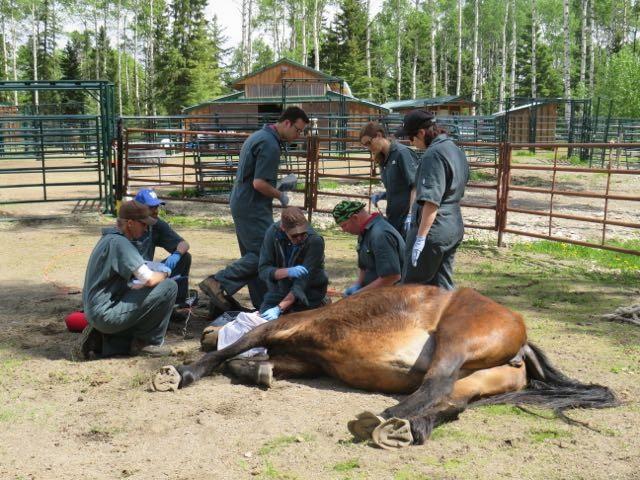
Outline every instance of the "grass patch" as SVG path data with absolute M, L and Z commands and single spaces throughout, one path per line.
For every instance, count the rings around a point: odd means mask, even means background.
M 396 480 L 428 480 L 432 478 L 421 473 L 411 470 L 410 467 L 404 467 L 404 468 L 395 472 L 393 479 Z
M 264 477 L 272 479 L 289 480 L 294 480 L 298 478 L 298 477 L 288 472 L 282 472 L 277 469 L 272 463 L 267 461 L 265 467 L 264 473 Z
M 199 192 L 198 192 L 197 188 L 190 187 L 192 188 L 186 188 L 183 193 L 182 189 L 177 190 L 173 190 L 168 192 L 167 196 L 171 198 L 195 198 L 200 196 Z
M 572 433 L 555 429 L 533 429 L 529 431 L 529 438 L 535 443 L 540 443 L 549 440 L 555 439 L 568 438 L 572 437 Z
M 487 437 L 477 432 L 469 433 L 459 429 L 453 425 L 443 425 L 434 429 L 429 440 L 441 440 L 446 439 L 461 440 L 461 441 L 473 439 L 474 442 L 481 442 L 487 440 Z
M 313 436 L 305 434 L 301 436 L 283 436 L 277 437 L 270 441 L 266 443 L 259 449 L 258 454 L 263 456 L 268 455 L 275 452 L 280 450 L 290 444 L 295 443 L 299 441 L 299 437 L 304 441 L 313 441 Z
M 513 405 L 507 405 L 499 404 L 497 405 L 489 405 L 478 407 L 483 414 L 499 416 L 506 415 L 524 415 L 525 413 L 519 408 Z
M 496 175 L 477 170 L 471 170 L 470 172 L 469 181 L 474 182 L 495 182 L 497 179 Z
M 333 470 L 339 472 L 344 472 L 353 470 L 359 468 L 360 466 L 358 459 L 351 459 L 346 461 L 338 463 L 333 466 Z
M 340 185 L 340 183 L 336 180 L 321 179 L 319 182 L 318 189 L 321 190 L 337 190 Z
M 71 382 L 71 379 L 68 373 L 61 371 L 57 371 L 55 372 L 49 372 L 48 376 L 51 382 L 51 383 L 58 384 L 67 384 Z
M 174 227 L 178 227 L 199 228 L 210 229 L 220 227 L 226 227 L 233 226 L 233 222 L 229 220 L 218 218 L 202 218 L 178 215 L 166 215 L 161 215 L 161 218 Z
M 566 260 L 585 261 L 590 261 L 602 267 L 620 270 L 624 272 L 638 272 L 640 269 L 640 256 L 619 253 L 611 251 L 558 242 L 544 240 L 532 242 L 514 244 L 512 248 L 515 252 L 538 253 L 545 254 L 555 258 Z M 613 246 L 634 250 L 640 250 L 640 240 L 625 240 L 627 241 L 609 242 Z
M 130 387 L 135 389 L 148 383 L 149 379 L 147 374 L 140 373 L 136 373 L 130 380 L 129 383 Z

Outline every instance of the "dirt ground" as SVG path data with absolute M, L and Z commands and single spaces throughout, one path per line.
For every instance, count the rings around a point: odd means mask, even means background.
M 594 430 L 567 425 L 543 409 L 527 413 L 512 407 L 485 407 L 466 411 L 457 422 L 438 428 L 426 445 L 389 453 L 354 441 L 346 428 L 347 421 L 363 410 L 379 411 L 396 403 L 399 397 L 355 391 L 331 379 L 278 381 L 269 391 L 238 384 L 221 375 L 204 379 L 190 388 L 174 393 L 150 393 L 147 389 L 148 378 L 168 360 L 139 358 L 113 359 L 79 363 L 71 362 L 68 352 L 77 335 L 65 331 L 63 316 L 81 306 L 80 292 L 88 256 L 102 228 L 113 220 L 93 214 L 43 221 L 0 222 L 0 479 L 246 479 L 392 479 L 396 480 L 476 478 L 485 479 L 635 479 L 640 475 L 640 328 L 598 320 L 597 315 L 612 312 L 617 306 L 637 303 L 640 296 L 639 277 L 584 264 L 524 254 L 475 242 L 464 246 L 457 257 L 456 274 L 460 286 L 471 286 L 526 315 L 531 339 L 542 347 L 562 371 L 583 381 L 609 385 L 625 403 L 616 409 L 572 411 L 569 416 L 588 423 Z M 178 229 L 193 247 L 192 285 L 238 256 L 234 233 L 228 226 L 206 229 L 187 227 Z M 354 276 L 354 237 L 327 232 L 327 266 L 334 290 L 344 288 Z M 207 309 L 199 308 L 189 330 L 191 339 L 171 332 L 167 340 L 177 355 L 173 362 L 189 361 L 198 357 L 198 337 Z M 211 216 L 210 204 L 196 209 Z

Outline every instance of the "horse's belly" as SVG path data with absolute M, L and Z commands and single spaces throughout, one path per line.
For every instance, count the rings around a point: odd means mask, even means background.
M 388 335 L 376 339 L 368 344 L 368 348 L 351 348 L 348 354 L 343 354 L 342 361 L 331 362 L 333 369 L 332 374 L 351 386 L 368 390 L 393 393 L 408 393 L 414 391 L 422 382 L 425 373 L 430 361 L 433 341 L 430 337 L 429 333 L 423 330 L 414 329 L 410 331 L 396 332 L 392 335 Z

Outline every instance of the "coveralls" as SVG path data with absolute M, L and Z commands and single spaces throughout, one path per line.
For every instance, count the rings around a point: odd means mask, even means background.
M 403 276 L 403 283 L 417 283 L 437 286 L 449 290 L 454 289 L 453 274 L 453 265 L 455 253 L 464 236 L 464 228 L 460 205 L 469 176 L 469 168 L 466 155 L 447 135 L 441 134 L 434 139 L 422 156 L 416 177 L 416 188 L 415 223 L 407 238 L 405 269 Z M 427 235 L 425 246 L 418 260 L 417 268 L 411 265 L 412 248 L 417 234 L 423 202 L 434 203 L 438 208 L 435 220 Z
M 103 356 L 129 354 L 132 339 L 139 339 L 150 345 L 162 345 L 177 293 L 177 284 L 168 278 L 152 288 L 146 287 L 134 290 L 128 286 L 128 282 L 133 279 L 133 272 L 144 264 L 144 260 L 134 245 L 118 229 L 110 228 L 104 230 L 89 259 L 84 282 L 83 295 L 84 312 L 90 325 L 103 334 Z
M 157 219 L 157 224 L 148 227 L 148 231 L 142 238 L 132 241 L 144 259 L 145 260 L 153 261 L 155 252 L 155 248 L 159 246 L 171 254 L 176 251 L 178 244 L 184 240 L 168 223 L 161 219 Z M 185 301 L 188 293 L 188 278 L 190 273 L 191 259 L 191 253 L 187 252 L 181 256 L 181 258 L 172 270 L 171 277 L 180 277 L 176 282 L 178 286 L 178 292 L 176 302 L 181 303 Z
M 402 273 L 403 259 L 405 243 L 401 235 L 381 215 L 373 214 L 372 217 L 364 227 L 358 238 L 358 267 L 365 272 L 362 288 L 380 277 Z
M 266 231 L 273 223 L 273 199 L 262 194 L 253 188 L 254 179 L 266 180 L 275 188 L 277 179 L 277 171 L 281 153 L 281 144 L 274 125 L 267 125 L 262 129 L 253 133 L 244 143 L 241 149 L 238 168 L 230 198 L 231 213 L 234 221 L 241 257 L 213 276 L 220 283 L 227 294 L 233 295 L 244 286 L 248 285 L 251 300 L 255 308 L 259 308 L 267 289 L 266 284 L 258 276 L 260 251 Z
M 261 249 L 259 269 L 260 278 L 267 284 L 268 289 L 260 309 L 261 313 L 277 305 L 291 292 L 296 300 L 290 310 L 297 311 L 315 308 L 323 304 L 327 291 L 328 277 L 324 269 L 324 239 L 309 226 L 307 230 L 308 235 L 306 240 L 298 245 L 293 245 L 285 233 L 280 227 L 280 222 L 276 222 L 268 229 Z M 296 279 L 286 278 L 279 280 L 274 280 L 274 274 L 277 269 L 292 267 L 298 265 L 305 266 L 309 273 Z
M 407 234 L 403 230 L 404 222 L 411 209 L 410 201 L 411 191 L 414 187 L 418 160 L 415 152 L 406 146 L 397 142 L 393 141 L 390 145 L 389 151 L 386 159 L 381 165 L 381 179 L 385 187 L 387 204 L 386 213 L 387 220 L 400 234 Z

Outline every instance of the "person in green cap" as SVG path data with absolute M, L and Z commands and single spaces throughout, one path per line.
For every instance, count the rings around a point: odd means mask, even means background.
M 397 137 L 406 136 L 417 149 L 426 149 L 421 159 L 416 178 L 416 202 L 415 206 L 416 220 L 407 238 L 407 256 L 403 278 L 403 283 L 416 283 L 437 286 L 450 291 L 455 288 L 453 277 L 453 265 L 455 253 L 463 238 L 464 228 L 460 205 L 469 177 L 469 166 L 465 154 L 447 134 L 445 130 L 437 126 L 434 114 L 423 110 L 414 110 L 405 115 L 402 127 L 396 133 Z
M 260 251 L 266 232 L 273 223 L 273 200 L 278 199 L 284 208 L 289 204 L 289 198 L 285 192 L 276 188 L 278 168 L 283 142 L 291 142 L 297 139 L 310 121 L 302 108 L 293 106 L 286 109 L 275 124 L 269 125 L 249 136 L 241 148 L 237 172 L 230 198 L 230 206 L 241 256 L 238 260 L 200 282 L 199 287 L 205 293 L 216 308 L 224 312 L 238 304 L 232 296 L 247 284 L 253 306 L 259 310 L 267 289 L 265 283 L 259 278 L 258 271 Z
M 415 198 L 415 178 L 418 160 L 416 153 L 411 149 L 397 141 L 388 139 L 384 128 L 379 122 L 369 122 L 362 129 L 360 133 L 360 143 L 370 151 L 375 161 L 379 164 L 381 180 L 385 188 L 385 192 L 376 192 L 371 197 L 372 202 L 377 208 L 379 200 L 386 199 L 387 204 L 386 211 L 387 221 L 405 238 L 411 227 L 412 219 L 410 210 Z
M 343 292 L 343 296 L 349 296 L 361 290 L 393 285 L 401 279 L 405 242 L 397 230 L 378 213 L 370 214 L 364 210 L 365 204 L 361 202 L 345 200 L 336 205 L 332 212 L 334 219 L 343 231 L 358 236 L 358 265 L 359 271 L 357 280 Z
M 154 356 L 171 355 L 171 349 L 163 344 L 178 289 L 175 281 L 167 278 L 172 269 L 162 264 L 147 264 L 133 243 L 147 232 L 148 226 L 156 224 L 157 220 L 150 216 L 149 207 L 135 201 L 129 201 L 120 205 L 116 228 L 106 228 L 93 250 L 88 261 L 83 290 L 84 312 L 89 323 L 73 348 L 72 357 L 77 360 L 91 359 L 92 355 L 106 357 L 118 355 L 143 354 Z

